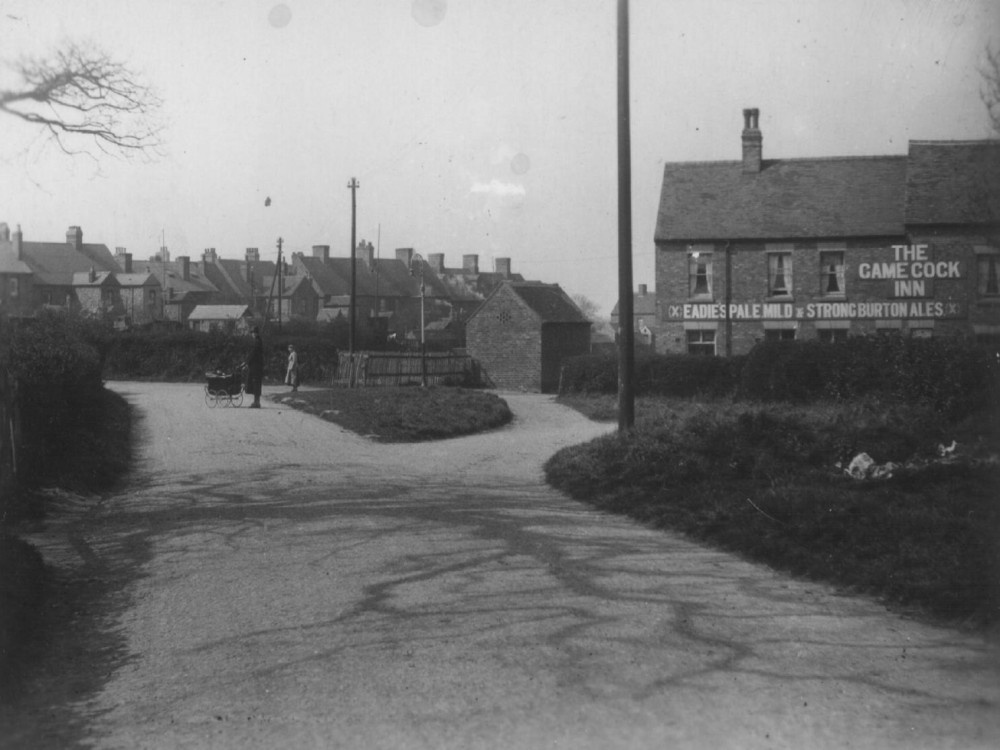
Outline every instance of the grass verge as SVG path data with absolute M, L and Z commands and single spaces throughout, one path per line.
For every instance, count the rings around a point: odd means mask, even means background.
M 915 409 L 887 409 L 876 405 L 791 407 L 649 399 L 638 404 L 636 431 L 627 435 L 614 434 L 558 452 L 544 467 L 549 483 L 592 505 L 659 527 L 673 529 L 781 570 L 875 596 L 894 608 L 949 622 L 994 630 L 1000 625 L 1000 476 L 998 427 L 995 415 L 980 414 L 960 424 L 942 425 L 932 413 Z M 845 462 L 862 451 L 878 462 L 899 464 L 888 478 L 856 480 L 844 473 Z M 611 399 L 560 399 L 587 414 L 605 418 L 614 413 Z M 956 452 L 941 460 L 937 448 L 958 440 Z
M 506 402 L 495 394 L 459 388 L 431 386 L 427 388 L 403 387 L 308 390 L 271 396 L 272 400 L 290 407 L 311 413 L 375 441 L 388 443 L 438 440 L 468 435 L 500 427 L 512 421 L 512 414 Z

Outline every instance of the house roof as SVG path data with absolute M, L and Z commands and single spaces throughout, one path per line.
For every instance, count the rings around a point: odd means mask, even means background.
M 35 275 L 38 284 L 68 286 L 73 284 L 74 273 L 87 272 L 92 268 L 99 272 L 117 272 L 119 268 L 105 245 L 83 245 L 85 252 L 79 252 L 64 242 L 22 242 L 22 259 Z
M 276 269 L 276 261 L 250 261 L 234 259 L 219 259 L 213 264 L 205 264 L 214 268 L 206 269 L 206 276 L 217 276 L 214 271 L 219 270 L 224 280 L 224 285 L 229 287 L 229 295 L 243 299 L 249 299 L 256 297 L 266 296 L 269 291 L 269 286 L 264 286 L 262 279 L 272 277 Z M 253 275 L 254 283 L 252 290 L 248 277 L 248 266 Z
M 174 299 L 180 299 L 190 293 L 218 293 L 218 288 L 207 279 L 199 263 L 190 262 L 188 268 L 188 278 L 184 279 L 181 261 L 161 262 L 157 261 L 149 263 L 149 270 L 156 278 L 164 289 L 173 289 Z
M 657 310 L 657 300 L 655 292 L 651 292 L 647 291 L 645 294 L 638 292 L 633 293 L 633 316 L 655 317 Z M 616 302 L 610 314 L 610 318 L 618 318 L 619 304 Z
M 877 156 L 774 160 L 764 160 L 758 173 L 744 174 L 742 161 L 671 163 L 665 165 L 655 236 L 656 242 L 729 239 L 759 239 L 901 235 L 904 230 L 904 191 L 907 163 L 906 156 Z
M 197 305 L 188 317 L 189 320 L 219 320 L 224 321 L 240 319 L 250 314 L 250 308 L 246 305 Z
M 31 269 L 24 261 L 17 259 L 14 253 L 12 243 L 0 240 L 0 273 L 7 274 L 28 274 L 33 273 Z
M 116 277 L 122 287 L 138 287 L 150 285 L 159 286 L 159 282 L 154 274 L 150 273 L 117 273 Z
M 909 146 L 906 179 L 906 205 L 905 220 L 907 224 L 1000 224 L 1000 140 L 985 141 L 912 141 Z
M 497 287 L 484 302 L 470 317 L 474 317 L 490 306 L 491 301 L 505 290 L 510 290 L 537 315 L 541 323 L 591 323 L 558 284 L 546 284 L 539 282 L 515 282 L 507 281 Z
M 108 271 L 96 272 L 92 275 L 90 271 L 75 272 L 72 277 L 72 285 L 76 287 L 83 287 L 118 286 L 119 284 L 114 273 Z

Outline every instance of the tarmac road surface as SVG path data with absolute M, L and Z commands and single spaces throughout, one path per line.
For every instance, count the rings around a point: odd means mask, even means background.
M 66 593 L 68 629 L 24 700 L 19 721 L 7 717 L 7 747 L 182 748 L 569 748 L 1000 748 L 1000 669 L 995 648 L 980 638 L 907 620 L 868 600 L 804 582 L 578 504 L 545 486 L 540 466 L 555 450 L 608 431 L 541 395 L 504 394 L 516 416 L 512 426 L 480 436 L 416 445 L 379 445 L 311 416 L 265 401 L 263 409 L 207 409 L 198 384 L 115 383 L 139 412 L 140 461 L 129 488 L 96 506 L 65 499 L 58 517 L 32 537 L 55 567 Z

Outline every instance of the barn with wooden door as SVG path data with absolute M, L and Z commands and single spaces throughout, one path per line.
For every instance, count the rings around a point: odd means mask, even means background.
M 535 282 L 515 282 L 507 281 L 498 286 L 468 319 L 466 327 L 466 347 L 468 354 L 478 361 L 485 374 L 498 389 L 553 392 L 558 389 L 561 363 L 564 358 L 589 353 L 591 324 L 578 307 L 558 285 Z

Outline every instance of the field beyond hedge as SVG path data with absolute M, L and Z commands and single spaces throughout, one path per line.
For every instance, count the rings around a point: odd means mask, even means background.
M 545 464 L 546 477 L 552 485 L 595 507 L 629 516 L 656 527 L 673 529 L 779 569 L 878 597 L 890 606 L 953 623 L 995 630 L 1000 624 L 1000 437 L 996 412 L 987 409 L 950 424 L 933 410 L 895 405 L 769 405 L 649 398 L 636 401 L 637 429 L 627 434 L 618 433 L 560 451 Z M 864 451 L 880 464 L 899 463 L 889 478 L 857 480 L 846 474 L 849 460 Z M 559 400 L 595 418 L 615 418 L 615 401 L 610 397 L 571 396 Z M 955 440 L 954 452 L 942 458 L 939 446 L 950 448 Z

